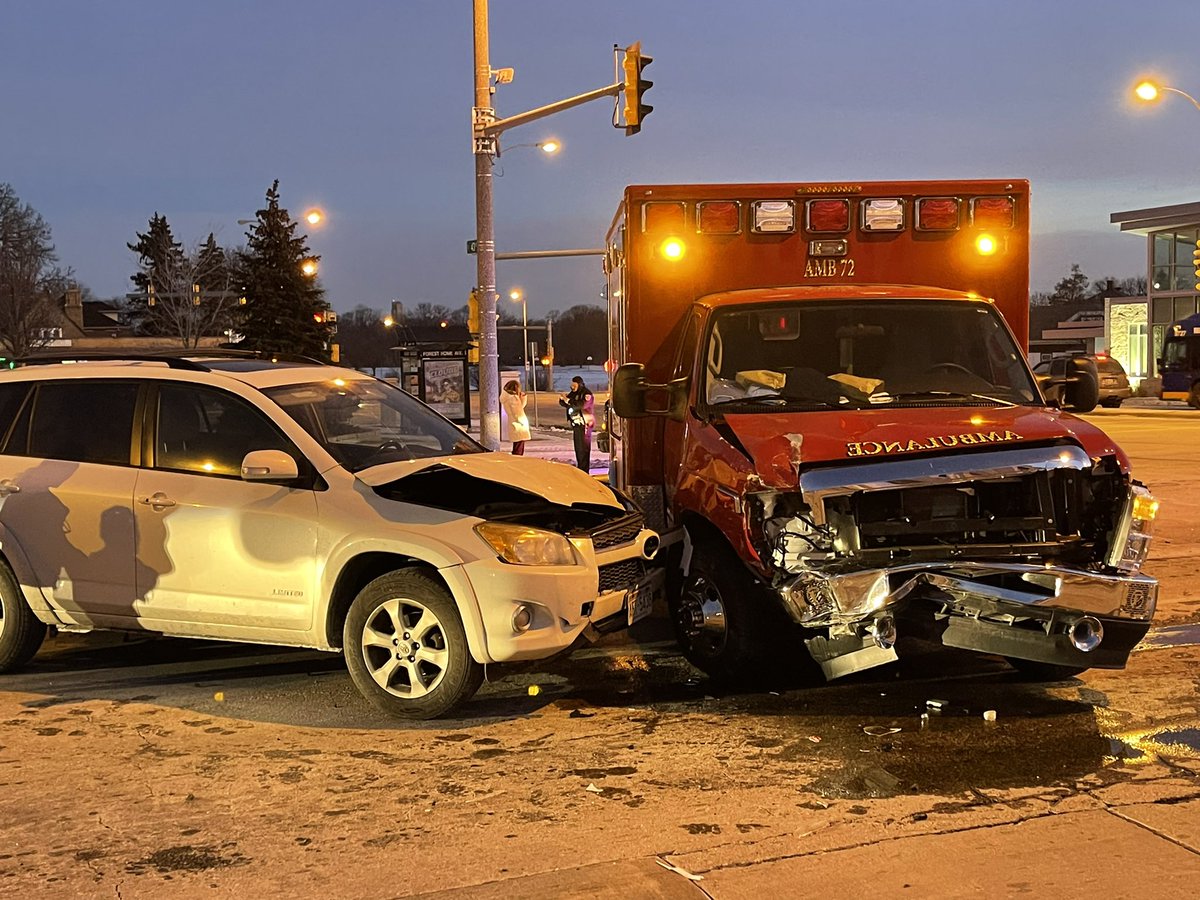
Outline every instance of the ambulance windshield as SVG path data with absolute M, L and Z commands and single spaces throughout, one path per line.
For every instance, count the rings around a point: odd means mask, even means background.
M 717 312 L 706 348 L 704 396 L 708 405 L 759 412 L 775 407 L 788 409 L 946 404 L 960 405 L 1041 404 L 1041 400 L 1022 355 L 997 312 L 988 304 L 960 301 L 856 299 L 775 304 Z

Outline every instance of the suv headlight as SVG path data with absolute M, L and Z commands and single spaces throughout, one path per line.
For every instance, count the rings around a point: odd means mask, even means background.
M 511 564 L 537 566 L 565 566 L 576 565 L 578 561 L 574 548 L 563 534 L 532 527 L 492 522 L 485 522 L 475 526 L 476 533 L 497 553 L 501 560 Z
M 1114 538 L 1109 554 L 1108 563 L 1123 572 L 1134 573 L 1139 571 L 1147 555 L 1153 532 L 1153 524 L 1160 504 L 1144 486 L 1133 484 L 1114 533 Z

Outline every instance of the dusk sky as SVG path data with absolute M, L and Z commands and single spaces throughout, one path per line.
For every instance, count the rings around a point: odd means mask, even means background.
M 627 182 L 852 181 L 941 178 L 1029 178 L 1033 193 L 1032 288 L 1046 291 L 1077 261 L 1090 277 L 1144 275 L 1144 239 L 1120 234 L 1108 218 L 1115 211 L 1200 200 L 1200 110 L 1174 95 L 1151 107 L 1135 104 L 1130 87 L 1146 73 L 1200 96 L 1200 3 L 1195 0 L 940 0 L 811 2 L 807 0 L 605 0 L 491 0 L 491 64 L 516 68 L 516 81 L 496 89 L 495 106 L 504 117 L 613 82 L 612 45 L 640 40 L 650 56 L 653 112 L 639 135 L 628 138 L 611 126 L 612 100 L 601 100 L 509 132 L 496 168 L 496 238 L 499 251 L 599 246 Z M 0 177 L 51 224 L 61 260 L 100 298 L 126 293 L 136 261 L 125 245 L 159 211 L 189 247 L 213 231 L 221 243 L 235 246 L 273 179 L 296 218 L 313 203 L 328 210 L 328 224 L 310 237 L 334 309 L 428 301 L 458 308 L 476 279 L 464 243 L 475 234 L 470 122 L 473 93 L 471 0 L 135 2 L 131 0 L 3 0 L 0 12 Z M 532 315 L 601 300 L 599 260 L 498 262 L 498 288 L 524 287 Z M 517 145 L 552 137 L 564 143 L 554 159 Z

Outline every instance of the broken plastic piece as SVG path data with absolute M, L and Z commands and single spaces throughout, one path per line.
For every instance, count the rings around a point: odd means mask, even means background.
M 665 869 L 680 875 L 685 878 L 691 881 L 699 881 L 703 880 L 703 876 L 692 873 L 680 867 L 670 863 L 661 858 L 656 858 L 656 862 Z
M 604 792 L 599 788 L 593 783 L 590 783 L 586 786 L 585 791 L 599 794 Z
M 807 739 L 813 743 L 820 743 L 822 739 L 820 736 L 814 735 L 810 735 Z
M 223 702 L 225 699 L 225 695 L 223 691 L 219 691 L 214 694 L 214 700 L 217 702 Z
M 983 714 L 984 721 L 989 722 L 996 722 L 997 714 L 995 710 L 986 710 Z
M 531 684 L 528 688 L 528 696 L 535 696 L 540 694 L 541 690 L 540 686 L 536 684 Z
M 934 710 L 943 710 L 949 707 L 949 702 L 945 700 L 935 699 L 929 699 L 926 704 L 927 708 Z
M 903 730 L 899 727 L 875 726 L 864 726 L 863 731 L 868 735 L 878 737 L 898 733 Z

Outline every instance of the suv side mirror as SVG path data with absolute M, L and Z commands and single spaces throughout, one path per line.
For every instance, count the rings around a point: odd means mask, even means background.
M 284 483 L 296 480 L 299 476 L 298 466 L 294 458 L 285 452 L 277 449 L 251 451 L 245 455 L 241 465 L 241 478 L 246 481 Z
M 1088 357 L 1072 357 L 1052 360 L 1048 376 L 1039 376 L 1038 380 L 1048 401 L 1053 405 L 1068 411 L 1087 413 L 1099 404 L 1099 378 L 1095 361 Z
M 689 380 L 686 376 L 664 384 L 651 384 L 646 381 L 643 364 L 629 363 L 619 367 L 613 375 L 611 391 L 612 410 L 621 418 L 643 418 L 649 416 L 663 416 L 679 421 L 685 417 L 687 405 L 687 394 Z M 667 402 L 664 407 L 649 408 L 647 404 L 647 394 L 661 392 L 667 394 Z

